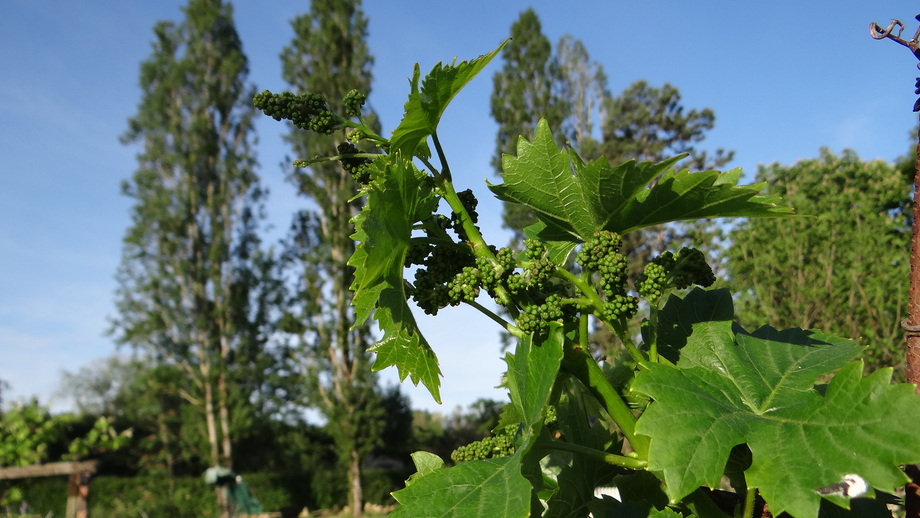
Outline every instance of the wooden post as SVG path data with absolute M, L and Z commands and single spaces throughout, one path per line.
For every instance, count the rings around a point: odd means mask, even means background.
M 915 391 L 920 395 L 920 198 L 920 144 L 920 133 L 918 135 L 917 155 L 915 165 L 911 251 L 907 319 L 901 323 L 905 331 L 907 347 L 906 356 L 907 368 L 906 373 L 908 383 L 915 384 Z M 920 27 L 915 33 L 912 39 L 906 40 L 901 37 L 904 25 L 900 20 L 894 19 L 885 29 L 875 23 L 870 23 L 869 32 L 873 39 L 890 39 L 908 48 L 916 58 L 920 61 Z M 910 480 L 905 487 L 905 518 L 920 518 L 920 469 L 917 464 L 906 466 L 905 472 Z M 920 98 L 913 105 L 913 112 L 920 112 Z M 915 84 L 915 94 L 920 94 L 920 77 Z M 920 14 L 914 18 L 920 22 Z
M 67 503 L 65 518 L 89 518 L 88 504 L 89 484 L 90 479 L 97 467 L 97 461 L 86 461 L 82 462 L 62 462 L 18 467 L 0 468 L 0 479 L 14 479 L 50 476 L 69 475 Z
M 83 471 L 70 474 L 69 479 L 67 504 L 65 512 L 65 518 L 89 518 L 89 508 L 88 503 L 90 472 Z

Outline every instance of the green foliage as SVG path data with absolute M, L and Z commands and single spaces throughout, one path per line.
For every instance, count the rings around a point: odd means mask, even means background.
M 29 515 L 52 516 L 65 516 L 68 482 L 67 477 L 43 477 L 39 478 L 14 480 L 0 480 L 0 505 L 7 506 L 12 510 L 18 510 L 23 505 L 28 506 Z
M 891 370 L 880 371 L 867 378 L 861 378 L 862 362 L 849 362 L 861 350 L 852 342 L 821 333 L 792 330 L 781 332 L 767 326 L 749 334 L 725 320 L 696 323 L 676 365 L 651 364 L 637 376 L 632 389 L 655 399 L 638 421 L 637 431 L 652 438 L 649 469 L 663 472 L 669 498 L 679 501 L 701 485 L 717 488 L 733 446 L 745 443 L 752 452 L 752 463 L 744 472 L 748 487 L 758 487 L 774 513 L 787 511 L 796 516 L 815 516 L 822 496 L 813 489 L 839 483 L 845 474 L 859 474 L 870 486 L 890 493 L 905 480 L 897 465 L 919 461 L 920 455 L 910 444 L 911 431 L 904 425 L 920 412 L 920 402 L 909 385 L 889 385 Z M 842 369 L 821 392 L 814 388 L 817 378 Z
M 400 381 L 411 374 L 413 383 L 423 382 L 436 400 L 440 402 L 438 387 L 440 372 L 433 352 L 422 336 L 408 305 L 403 276 L 405 257 L 409 247 L 414 223 L 431 214 L 437 203 L 430 181 L 408 162 L 395 157 L 378 158 L 371 167 L 378 179 L 368 187 L 366 208 L 355 218 L 356 232 L 352 238 L 361 243 L 349 262 L 356 270 L 353 288 L 356 313 L 356 325 L 362 323 L 373 314 L 385 336 L 373 347 L 377 355 L 373 369 L 378 370 L 391 366 L 398 366 Z M 377 225 L 388 218 L 395 224 Z M 382 299 L 388 303 L 379 304 Z
M 274 257 L 261 249 L 258 233 L 263 195 L 255 169 L 252 87 L 247 83 L 248 63 L 235 27 L 231 5 L 216 0 L 188 0 L 181 23 L 158 22 L 151 54 L 141 65 L 140 80 L 142 99 L 122 141 L 140 146 L 136 170 L 122 188 L 133 200 L 132 221 L 125 234 L 112 334 L 117 342 L 143 352 L 160 365 L 178 366 L 190 376 L 179 394 L 200 408 L 199 419 L 208 447 L 199 453 L 210 464 L 232 464 L 232 442 L 245 416 L 236 410 L 252 400 L 251 384 L 260 385 L 276 360 L 267 342 L 272 335 L 271 305 L 277 301 Z
M 416 459 L 416 465 L 420 471 L 407 482 L 407 487 L 394 493 L 394 498 L 402 504 L 390 516 L 395 518 L 417 516 L 423 513 L 428 516 L 453 517 L 460 518 L 479 516 L 506 517 L 529 517 L 530 486 L 520 472 L 520 456 L 512 456 L 465 462 L 449 469 L 441 467 L 435 468 Z M 426 501 L 424 511 L 418 508 L 418 501 Z
M 69 444 L 67 453 L 63 458 L 67 460 L 75 460 L 106 452 L 115 452 L 127 446 L 133 434 L 133 430 L 129 429 L 118 432 L 112 424 L 113 419 L 102 416 L 98 418 L 85 436 L 78 437 Z
M 866 362 L 872 370 L 888 366 L 896 367 L 899 378 L 903 376 L 903 332 L 899 323 L 905 318 L 911 232 L 905 214 L 896 208 L 910 200 L 911 187 L 894 167 L 879 160 L 862 161 L 850 150 L 837 155 L 823 149 L 819 158 L 801 161 L 789 166 L 775 164 L 762 167 L 758 173 L 757 181 L 766 182 L 768 191 L 799 207 L 806 217 L 777 220 L 751 220 L 740 223 L 728 234 L 732 246 L 725 251 L 726 269 L 740 295 L 738 306 L 739 319 L 747 326 L 764 323 L 777 327 L 819 328 L 852 338 L 861 338 L 868 347 Z
M 736 185 L 741 173 L 739 169 L 723 173 L 712 171 L 692 173 L 688 170 L 676 171 L 669 169 L 680 157 L 656 164 L 628 162 L 613 168 L 603 159 L 585 163 L 570 150 L 559 150 L 545 122 L 538 125 L 533 141 L 519 140 L 517 156 L 506 155 L 503 162 L 502 184 L 489 186 L 498 199 L 528 206 L 536 212 L 543 227 L 537 235 L 547 240 L 576 242 L 585 240 L 595 232 L 605 230 L 622 233 L 666 222 L 728 216 L 788 215 L 791 211 L 774 205 L 778 198 L 758 195 L 763 185 L 740 187 Z M 660 176 L 652 186 L 648 184 Z
M 373 357 L 367 349 L 373 342 L 366 316 L 350 309 L 354 296 L 348 289 L 358 281 L 346 261 L 356 252 L 349 221 L 360 211 L 363 202 L 355 194 L 376 175 L 371 158 L 377 146 L 384 143 L 375 116 L 365 104 L 371 92 L 371 67 L 373 60 L 367 48 L 367 21 L 359 0 L 311 0 L 309 12 L 292 19 L 293 38 L 281 53 L 283 79 L 301 95 L 263 93 L 255 98 L 256 106 L 274 117 L 291 120 L 295 125 L 285 138 L 296 155 L 314 160 L 297 162 L 285 172 L 298 193 L 309 199 L 310 209 L 295 215 L 294 234 L 286 253 L 292 283 L 285 309 L 300 328 L 291 338 L 294 364 L 294 384 L 302 384 L 296 403 L 319 410 L 325 418 L 343 472 L 347 474 L 350 508 L 359 509 L 363 500 L 361 472 L 365 457 L 379 444 L 385 418 L 375 376 L 368 367 Z
M 422 336 L 408 302 L 413 299 L 430 315 L 456 302 L 470 304 L 518 340 L 501 382 L 511 398 L 499 421 L 502 433 L 515 430 L 511 454 L 465 461 L 448 468 L 439 456 L 421 451 L 412 456 L 417 470 L 393 496 L 401 504 L 392 517 L 572 517 L 586 514 L 716 518 L 725 516 L 706 488 L 718 488 L 724 476 L 732 483 L 735 516 L 751 518 L 759 494 L 776 514 L 785 510 L 798 518 L 816 517 L 823 503 L 849 509 L 853 497 L 891 491 L 907 479 L 897 466 L 920 460 L 920 445 L 911 440 L 920 402 L 911 385 L 889 385 L 890 370 L 862 377 L 862 362 L 851 360 L 862 351 L 853 341 L 817 331 L 761 329 L 750 333 L 733 324 L 734 311 L 729 292 L 687 287 L 712 284 L 714 276 L 701 251 L 689 248 L 657 256 L 632 292 L 621 233 L 669 222 L 730 216 L 773 218 L 792 216 L 791 209 L 777 206 L 778 197 L 760 194 L 765 185 L 737 186 L 740 172 L 674 170 L 682 155 L 656 163 L 630 161 L 612 167 L 604 158 L 585 162 L 572 148 L 560 150 L 547 122 L 540 121 L 532 139 L 520 138 L 516 156 L 505 156 L 502 184 L 488 186 L 502 200 L 526 206 L 539 220 L 527 229 L 527 241 L 501 250 L 486 242 L 477 228 L 470 196 L 455 191 L 436 127 L 449 102 L 495 53 L 471 61 L 437 66 L 424 81 L 416 68 L 403 123 L 370 166 L 370 182 L 360 191 L 365 204 L 352 220 L 358 245 L 349 264 L 355 267 L 354 300 L 358 326 L 373 315 L 382 332 L 375 369 L 395 365 L 401 378 L 423 383 L 439 401 L 439 369 L 434 349 Z M 588 351 L 590 322 L 598 322 L 625 344 L 625 354 L 600 363 Z M 593 490 L 612 483 L 621 490 L 621 503 L 596 500 Z M 482 443 L 459 453 L 464 459 L 487 456 Z M 479 301 L 485 293 L 501 308 L 501 317 Z M 404 273 L 415 265 L 425 272 L 410 282 Z M 642 308 L 642 325 L 630 318 Z M 446 204 L 450 215 L 436 212 Z
M 39 404 L 37 400 L 33 400 L 26 404 L 17 404 L 3 413 L 0 422 L 0 466 L 23 466 L 40 463 L 48 460 L 50 445 L 61 440 L 63 430 L 59 423 L 50 414 L 47 408 Z

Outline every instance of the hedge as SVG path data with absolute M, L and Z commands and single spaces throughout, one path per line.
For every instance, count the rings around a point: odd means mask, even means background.
M 145 516 L 150 518 L 197 517 L 217 516 L 213 490 L 199 477 L 170 478 L 145 476 L 130 477 L 96 476 L 90 482 L 90 516 L 115 518 Z M 264 473 L 243 474 L 243 478 L 266 512 L 274 512 L 290 506 L 314 509 L 341 506 L 347 501 L 347 482 L 343 473 L 330 471 L 317 473 L 313 476 Z M 13 486 L 19 488 L 31 514 L 64 516 L 66 506 L 67 476 L 0 481 L 0 496 Z M 363 472 L 365 501 L 386 505 L 394 502 L 388 493 L 402 486 L 406 474 L 395 470 L 367 469 Z M 11 511 L 18 511 L 18 504 L 12 504 Z

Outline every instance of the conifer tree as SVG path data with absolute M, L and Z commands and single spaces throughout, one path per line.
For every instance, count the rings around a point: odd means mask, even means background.
M 353 326 L 355 319 L 351 306 L 353 270 L 347 263 L 354 250 L 352 218 L 360 208 L 355 179 L 338 161 L 314 162 L 308 168 L 288 170 L 288 177 L 302 195 L 310 200 L 312 207 L 296 216 L 291 252 L 300 270 L 296 296 L 290 307 L 299 308 L 300 314 L 290 313 L 288 320 L 297 321 L 290 329 L 300 335 L 309 401 L 317 406 L 325 417 L 330 434 L 335 440 L 340 460 L 347 469 L 350 490 L 349 505 L 356 517 L 362 513 L 361 467 L 363 459 L 377 444 L 383 427 L 383 412 L 376 386 L 377 379 L 369 367 L 371 356 L 367 349 L 374 341 L 367 326 Z M 372 58 L 366 45 L 367 23 L 359 0 L 312 0 L 310 12 L 291 21 L 295 36 L 282 53 L 283 77 L 295 91 L 324 94 L 334 113 L 341 113 L 344 96 L 354 89 L 366 95 L 370 92 Z M 346 135 L 340 131 L 329 136 L 292 129 L 286 138 L 297 158 L 324 157 L 346 141 Z M 365 110 L 364 118 L 374 118 L 373 114 Z
M 700 169 L 718 167 L 731 160 L 733 153 L 718 149 L 713 157 L 695 147 L 714 126 L 715 116 L 711 109 L 689 110 L 682 104 L 679 89 L 669 84 L 656 88 L 641 80 L 635 82 L 617 96 L 612 95 L 607 89 L 607 76 L 601 64 L 592 61 L 584 43 L 570 35 L 564 35 L 553 50 L 541 27 L 537 14 L 530 8 L 511 26 L 512 39 L 503 52 L 504 68 L 493 77 L 492 114 L 499 126 L 493 164 L 500 173 L 502 153 L 514 153 L 518 135 L 530 136 L 539 118 L 546 118 L 560 142 L 574 147 L 582 157 L 591 160 L 602 156 L 614 165 L 631 159 L 657 161 L 679 153 L 690 153 L 690 159 L 679 166 Z M 708 237 L 719 230 L 702 222 L 688 226 L 658 226 L 624 235 L 623 251 L 629 256 L 631 273 L 636 276 L 652 256 L 690 234 Z M 515 241 L 523 236 L 523 228 L 537 220 L 524 206 L 505 204 L 503 214 L 505 227 L 515 233 Z M 597 335 L 596 340 L 598 348 L 609 349 L 612 337 Z
M 559 135 L 563 122 L 571 111 L 570 104 L 557 94 L 562 75 L 552 59 L 552 44 L 543 33 L 539 18 L 534 9 L 530 8 L 522 12 L 511 28 L 511 39 L 502 52 L 503 68 L 493 76 L 493 91 L 491 97 L 491 114 L 499 126 L 496 137 L 496 154 L 493 158 L 493 166 L 497 173 L 501 172 L 501 154 L 514 154 L 519 135 L 530 139 L 539 119 L 546 118 L 555 135 Z M 503 214 L 504 226 L 516 233 L 536 219 L 527 208 L 520 205 L 505 204 Z
M 131 179 L 123 183 L 123 192 L 134 200 L 130 225 L 125 235 L 116 304 L 118 312 L 112 329 L 117 341 L 146 351 L 159 363 L 181 367 L 193 380 L 182 395 L 200 408 L 209 448 L 201 454 L 212 465 L 233 467 L 234 394 L 244 402 L 247 395 L 235 393 L 236 381 L 246 373 L 245 353 L 263 349 L 251 340 L 264 340 L 265 333 L 253 333 L 253 326 L 265 325 L 265 312 L 256 308 L 260 272 L 264 272 L 255 231 L 262 196 L 253 151 L 253 126 L 252 89 L 246 82 L 249 66 L 234 24 L 231 6 L 218 0 L 188 0 L 181 23 L 165 21 L 155 24 L 152 54 L 141 66 L 140 81 L 143 97 L 122 141 L 139 145 L 138 166 Z M 222 504 L 222 515 L 229 510 Z

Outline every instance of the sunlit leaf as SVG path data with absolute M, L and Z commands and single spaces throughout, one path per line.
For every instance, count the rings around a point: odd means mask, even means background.
M 434 469 L 426 474 L 413 478 L 409 486 L 392 494 L 401 505 L 389 515 L 394 518 L 527 518 L 530 514 L 530 504 L 531 486 L 521 474 L 521 461 L 518 455 L 465 462 L 449 468 Z
M 383 334 L 382 339 L 371 348 L 377 355 L 373 368 L 379 370 L 391 366 L 397 366 L 400 380 L 410 377 L 414 384 L 423 383 L 436 401 L 440 402 L 440 371 L 435 354 L 420 332 L 407 302 L 403 278 L 405 256 L 409 246 L 413 224 L 429 216 L 436 207 L 438 199 L 432 192 L 430 179 L 410 162 L 402 159 L 397 154 L 377 159 L 371 166 L 372 182 L 367 193 L 367 203 L 354 220 L 356 231 L 352 237 L 359 243 L 348 265 L 356 267 L 353 289 L 357 324 L 361 324 L 373 313 Z
M 764 185 L 736 186 L 741 170 L 725 172 L 709 171 L 692 173 L 686 170 L 676 172 L 670 167 L 686 155 L 681 155 L 658 163 L 629 161 L 612 168 L 604 158 L 585 163 L 570 150 L 560 150 L 557 146 L 546 119 L 539 121 L 532 141 L 521 137 L 518 142 L 516 155 L 504 155 L 503 162 L 502 184 L 489 184 L 490 189 L 500 200 L 521 204 L 531 208 L 544 226 L 536 235 L 548 241 L 584 241 L 601 229 L 622 233 L 640 228 L 672 221 L 732 216 L 739 217 L 778 217 L 792 214 L 791 209 L 777 206 L 778 198 L 759 195 Z
M 411 81 L 409 98 L 405 105 L 405 112 L 402 120 L 394 131 L 390 140 L 390 152 L 398 152 L 407 158 L 420 153 L 427 158 L 428 153 L 427 148 L 421 148 L 426 138 L 434 133 L 444 111 L 455 95 L 493 59 L 507 42 L 503 42 L 498 48 L 473 60 L 445 65 L 439 62 L 424 79 L 419 89 L 420 69 L 416 63 Z
M 822 496 L 816 489 L 840 483 L 845 475 L 856 474 L 873 487 L 888 492 L 906 480 L 898 465 L 920 461 L 920 446 L 914 438 L 920 411 L 920 399 L 909 385 L 890 385 L 890 368 L 861 377 L 862 362 L 847 363 L 861 350 L 854 342 L 823 333 L 765 328 L 750 334 L 733 332 L 731 321 L 696 322 L 676 366 L 651 364 L 638 374 L 632 388 L 655 399 L 638 421 L 637 432 L 651 437 L 649 469 L 662 472 L 670 499 L 679 500 L 701 485 L 717 488 L 733 446 L 746 443 L 752 452 L 752 464 L 745 474 L 748 486 L 760 490 L 775 516 L 784 511 L 801 518 L 816 516 Z M 841 369 L 824 391 L 814 387 L 817 377 Z M 847 506 L 847 499 L 836 502 Z

